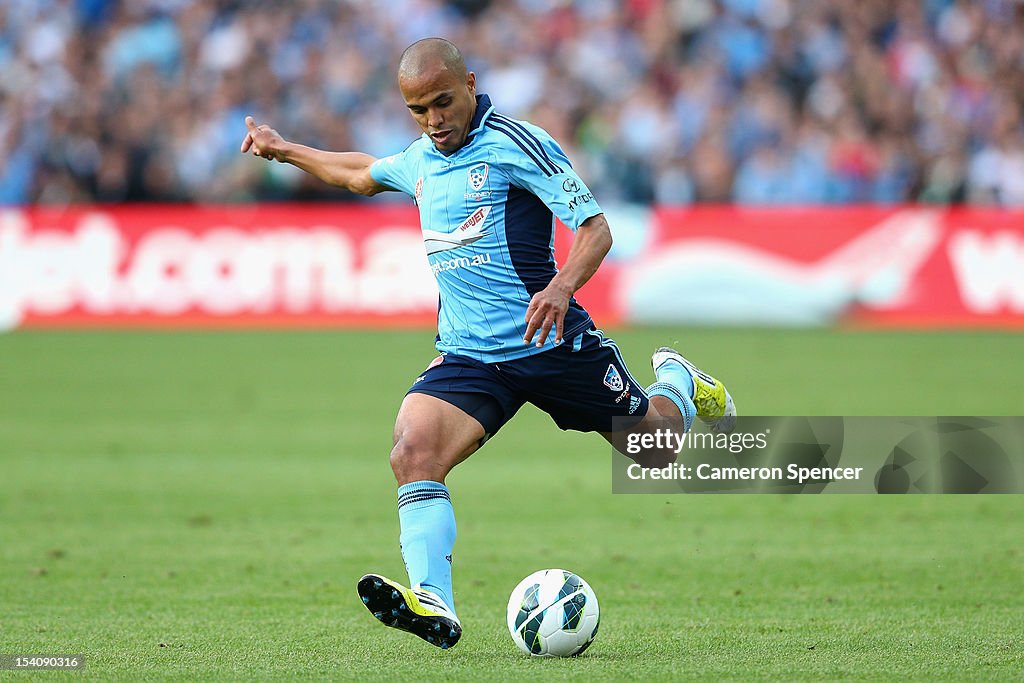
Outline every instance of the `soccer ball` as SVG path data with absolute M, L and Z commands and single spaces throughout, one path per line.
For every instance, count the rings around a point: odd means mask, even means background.
M 535 572 L 521 581 L 511 593 L 507 610 L 507 624 L 513 640 L 521 650 L 534 656 L 566 657 L 579 655 L 591 644 L 597 633 L 599 622 L 599 610 L 597 598 L 589 584 L 576 574 L 560 569 L 548 569 Z

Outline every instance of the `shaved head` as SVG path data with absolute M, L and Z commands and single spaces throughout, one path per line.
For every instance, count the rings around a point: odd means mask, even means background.
M 409 46 L 402 54 L 399 65 L 399 80 L 415 79 L 434 69 L 441 67 L 449 72 L 460 81 L 465 81 L 468 72 L 462 54 L 457 46 L 444 38 L 424 38 Z
M 454 44 L 441 38 L 428 38 L 413 43 L 402 54 L 399 65 L 398 84 L 408 109 L 421 130 L 431 138 L 436 148 L 446 155 L 452 153 L 466 143 L 477 104 L 475 90 L 476 85 L 475 74 L 468 71 L 461 52 Z

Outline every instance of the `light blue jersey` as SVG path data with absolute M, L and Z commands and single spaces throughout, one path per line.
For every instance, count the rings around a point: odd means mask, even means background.
M 427 257 L 440 289 L 437 350 L 489 362 L 509 361 L 553 348 L 554 330 L 542 348 L 523 342 L 526 327 L 525 314 L 532 296 L 545 288 L 557 272 L 553 251 L 555 215 L 574 232 L 588 218 L 603 212 L 589 190 L 576 173 L 559 145 L 542 128 L 497 114 L 486 95 L 480 95 L 465 146 L 449 155 L 442 154 L 425 133 L 401 153 L 375 161 L 370 172 L 378 183 L 412 195 L 418 207 Z M 564 339 L 572 340 L 592 324 L 588 313 L 572 298 L 565 320 Z

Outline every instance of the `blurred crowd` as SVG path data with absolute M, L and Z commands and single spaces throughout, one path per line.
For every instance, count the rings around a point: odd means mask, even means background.
M 239 154 L 247 113 L 293 140 L 333 150 L 358 150 L 381 156 L 400 151 L 418 134 L 396 87 L 396 64 L 403 47 L 424 36 L 443 35 L 462 47 L 469 66 L 501 112 L 540 124 L 561 141 L 577 169 L 602 201 L 783 203 L 918 202 L 1024 206 L 1024 0 L 328 0 L 0 0 L 0 204 L 58 203 L 90 201 L 231 201 L 344 197 L 289 167 Z

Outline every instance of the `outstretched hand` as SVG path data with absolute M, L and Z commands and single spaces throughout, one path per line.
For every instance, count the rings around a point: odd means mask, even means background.
M 553 327 L 555 331 L 554 344 L 559 344 L 563 341 L 564 321 L 568 309 L 571 292 L 560 286 L 553 280 L 545 289 L 537 293 L 532 297 L 525 316 L 527 327 L 524 337 L 524 342 L 530 344 L 537 335 L 535 345 L 542 348 Z
M 271 160 L 284 161 L 283 153 L 286 142 L 275 130 L 266 124 L 256 125 L 253 116 L 246 116 L 245 121 L 248 130 L 241 146 L 241 152 L 245 153 L 251 150 L 254 155 Z

